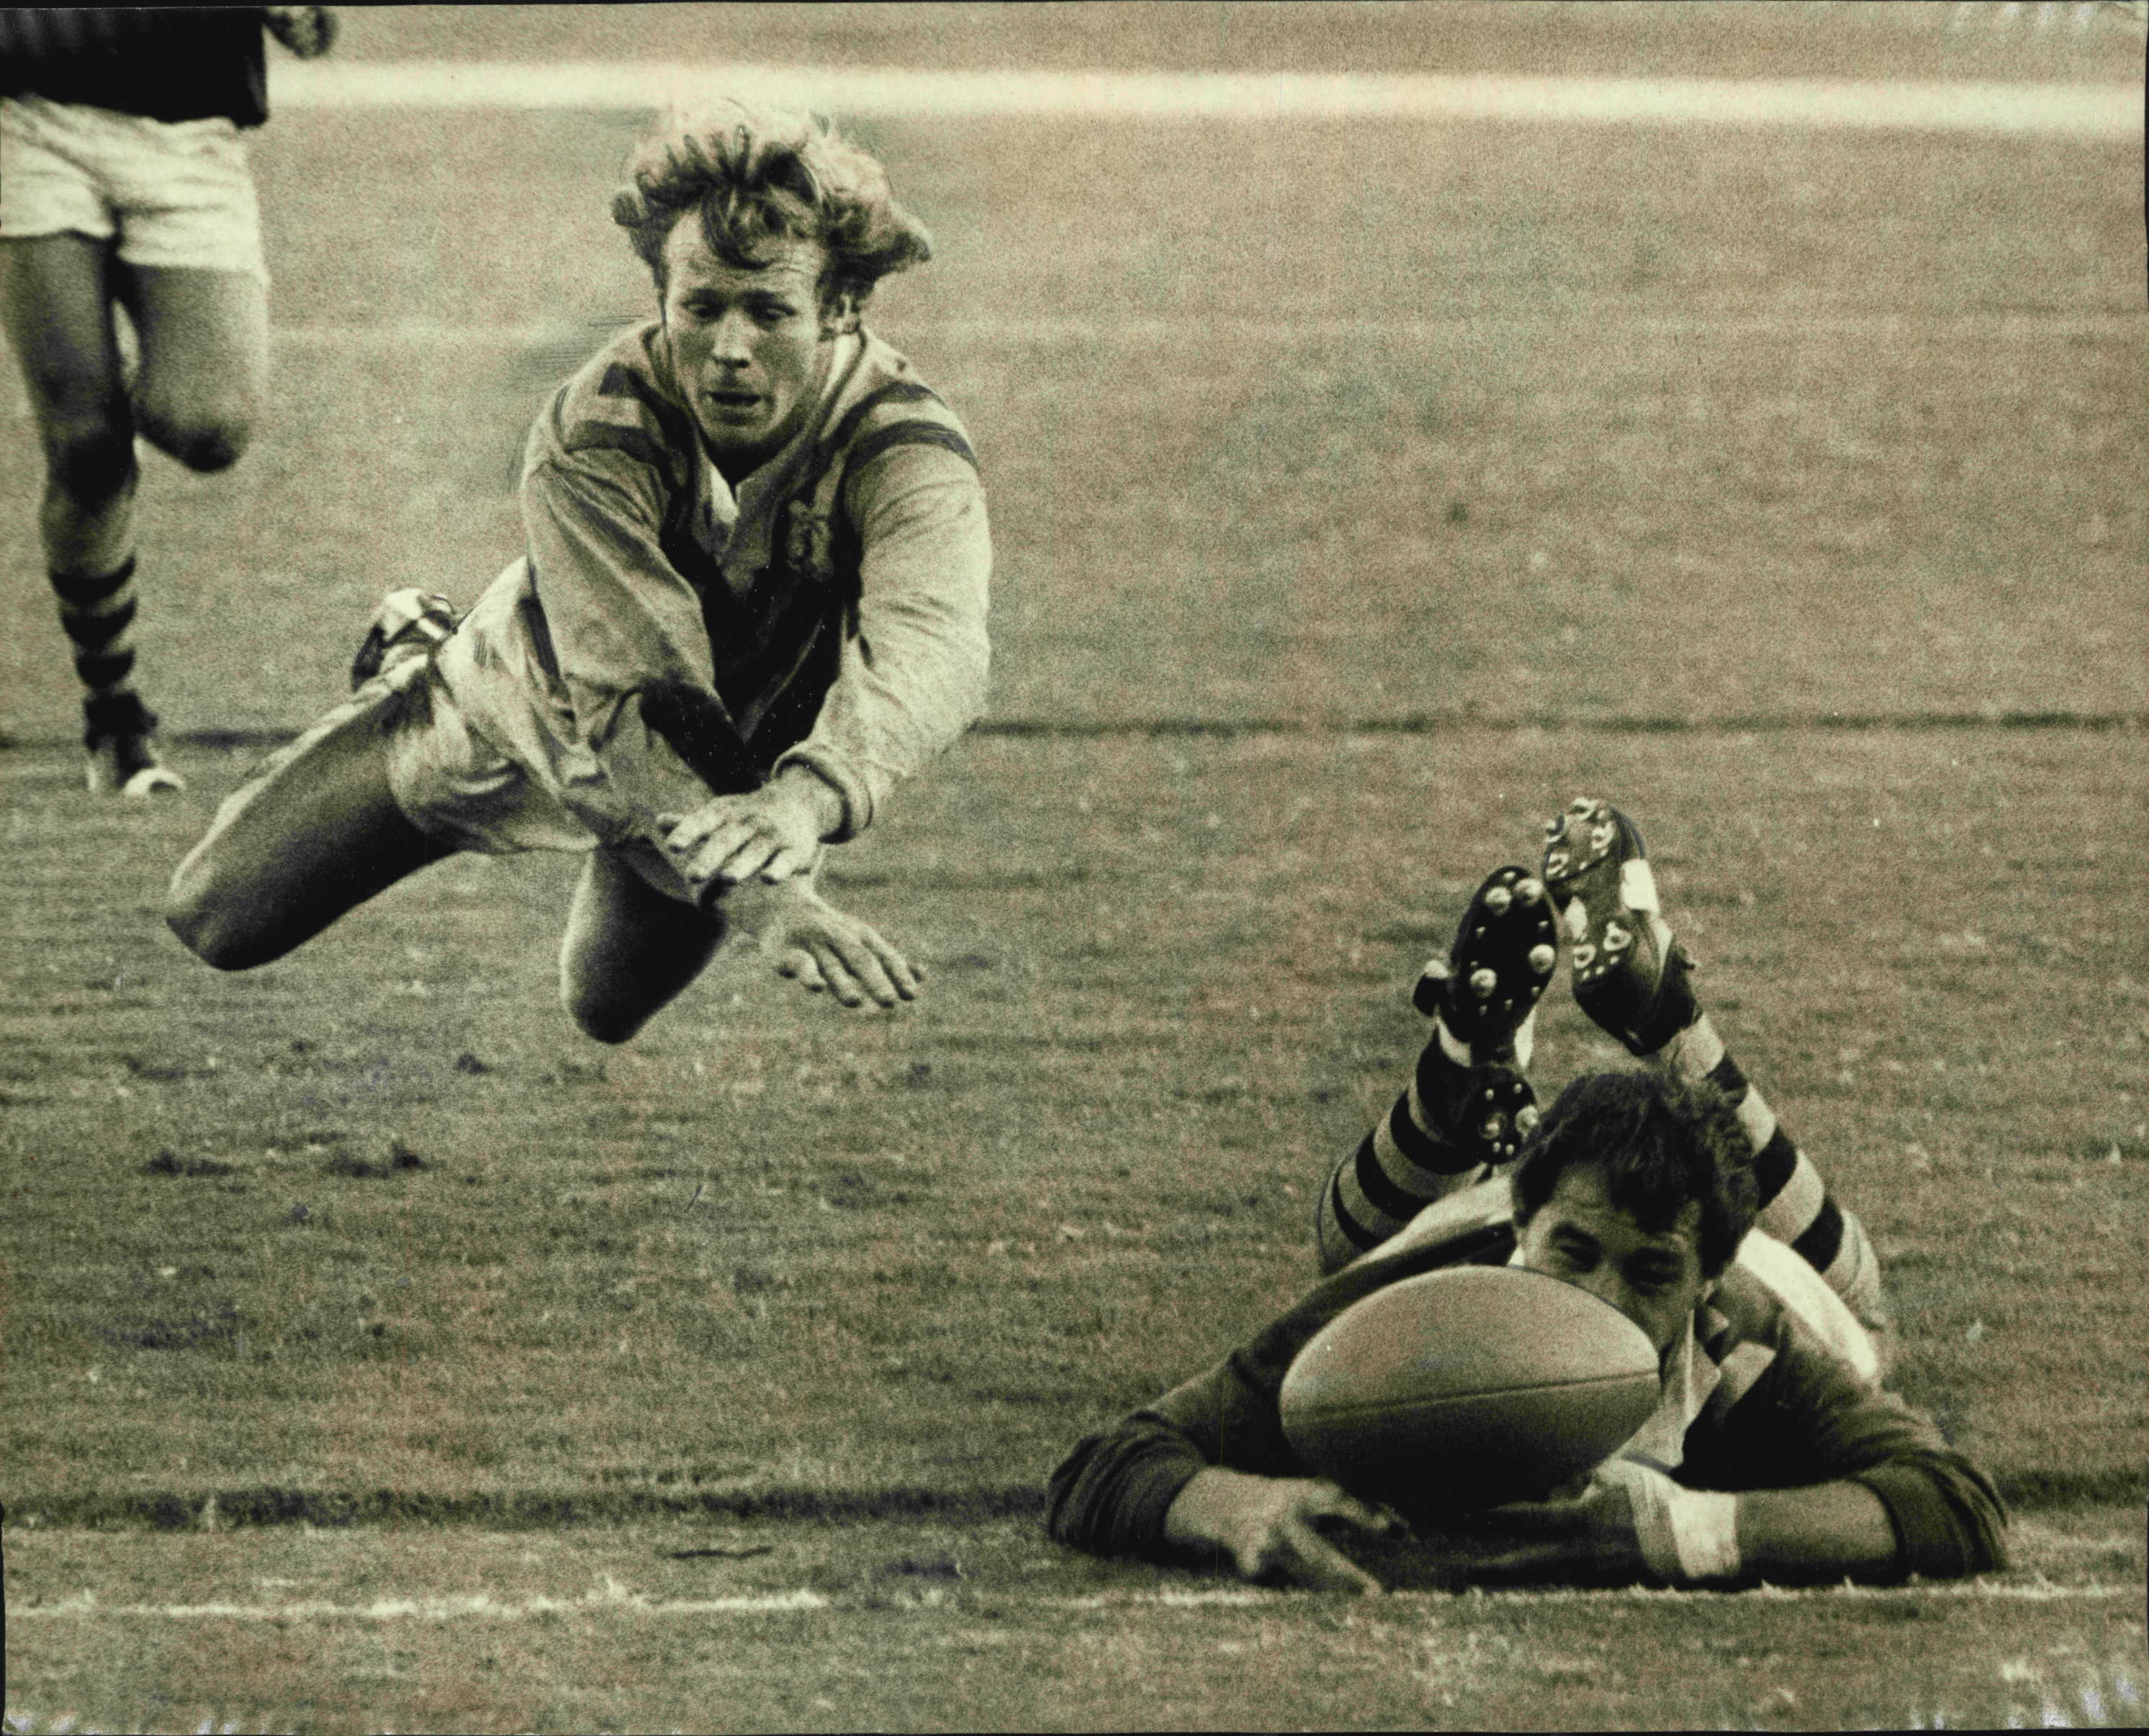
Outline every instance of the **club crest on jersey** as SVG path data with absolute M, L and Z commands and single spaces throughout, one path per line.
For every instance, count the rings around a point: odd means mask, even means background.
M 780 560 L 792 575 L 823 587 L 833 584 L 836 577 L 833 531 L 827 514 L 814 510 L 811 499 L 802 497 L 790 501 L 782 509 L 782 529 L 777 542 Z

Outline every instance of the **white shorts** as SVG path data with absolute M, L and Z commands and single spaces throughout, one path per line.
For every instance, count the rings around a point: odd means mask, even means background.
M 598 847 L 601 840 L 521 765 L 473 730 L 437 664 L 430 659 L 405 664 L 379 679 L 394 685 L 415 687 L 386 733 L 385 745 L 389 788 L 405 815 L 420 830 L 460 849 L 491 855 L 536 850 L 583 851 Z M 377 684 L 370 682 L 354 698 L 362 705 Z
M 641 840 L 608 846 L 522 765 L 501 751 L 471 728 L 437 661 L 413 668 L 411 685 L 422 687 L 390 728 L 385 744 L 390 790 L 407 818 L 422 831 L 457 848 L 481 854 L 509 854 L 532 850 L 584 852 L 609 848 L 655 891 L 685 903 L 695 903 L 695 896 L 658 849 Z M 365 694 L 377 690 L 370 682 L 355 699 L 363 710 Z
M 224 117 L 167 123 L 88 105 L 58 103 L 37 96 L 0 97 L 0 239 L 31 238 L 71 232 L 100 240 L 118 237 L 118 255 L 137 267 L 214 269 L 249 274 L 266 283 L 257 198 L 239 128 Z

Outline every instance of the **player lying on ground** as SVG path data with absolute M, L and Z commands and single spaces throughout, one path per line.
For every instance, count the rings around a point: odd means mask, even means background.
M 919 977 L 894 946 L 813 891 L 823 844 L 853 839 L 876 817 L 895 782 L 918 771 L 975 720 L 984 699 L 990 539 L 974 455 L 955 416 L 859 319 L 878 279 L 930 257 L 924 228 L 892 199 L 880 164 L 808 117 L 728 103 L 662 129 L 639 150 L 613 213 L 654 275 L 658 317 L 611 342 L 561 389 L 529 437 L 521 494 L 528 545 L 458 624 L 443 600 L 404 592 L 390 598 L 354 669 L 356 691 L 238 790 L 174 878 L 168 919 L 191 950 L 219 969 L 247 969 L 280 956 L 399 879 L 457 850 L 586 851 L 561 956 L 562 998 L 584 1032 L 623 1042 L 700 973 L 729 934 L 753 938 L 780 954 L 784 972 L 850 1005 L 913 999 Z
M 1100 1553 L 1226 1562 L 1244 1576 L 1329 1588 L 1377 1591 L 1379 1583 L 1336 1541 L 1392 1539 L 1410 1523 L 1425 1534 L 1423 1565 L 1460 1580 L 1682 1584 L 1964 1576 L 2003 1564 L 2005 1515 L 1995 1489 L 1927 1418 L 1879 1387 L 1874 1344 L 1837 1292 L 1756 1223 L 1767 1141 L 1719 1085 L 1673 1064 L 1582 1077 L 1536 1121 L 1502 1078 L 1550 969 L 1541 901 L 1566 907 L 1580 1003 L 1631 1047 L 1657 1053 L 1670 1032 L 1700 1054 L 1699 1011 L 1642 874 L 1639 835 L 1613 811 L 1584 802 L 1557 826 L 1545 883 L 1510 867 L 1487 879 L 1462 920 L 1448 965 L 1426 987 L 1442 1024 L 1430 1050 L 1452 1072 L 1422 1066 L 1401 1113 L 1455 1146 L 1504 1159 L 1517 1120 L 1528 1125 L 1507 1175 L 1452 1192 L 1339 1270 L 1219 1365 L 1077 1447 L 1051 1478 L 1050 1528 L 1055 1539 Z M 1442 1511 L 1436 1479 L 1407 1521 L 1306 1473 L 1281 1432 L 1277 1392 L 1299 1349 L 1350 1304 L 1402 1279 L 1463 1262 L 1524 1267 L 1573 1283 L 1620 1310 L 1657 1347 L 1663 1386 L 1657 1413 L 1579 1492 L 1472 1516 Z M 1469 1178 L 1477 1167 L 1442 1160 L 1442 1172 Z
M 266 119 L 263 23 L 302 58 L 325 53 L 333 38 L 333 14 L 323 8 L 0 8 L 0 310 L 23 374 L 48 465 L 39 524 L 47 568 L 83 685 L 89 789 L 138 796 L 183 787 L 155 751 L 155 720 L 132 685 L 137 435 L 195 471 L 216 472 L 234 464 L 249 440 L 268 369 L 266 283 L 256 198 L 240 132 Z M 114 307 L 124 307 L 138 344 L 138 365 L 123 361 Z
M 1787 1135 L 1768 1103 L 1730 1056 L 1691 987 L 1692 959 L 1665 923 L 1638 827 L 1603 801 L 1582 797 L 1549 824 L 1541 871 L 1548 904 L 1519 869 L 1487 882 L 1466 918 L 1452 959 L 1430 964 L 1415 998 L 1435 1025 L 1407 1091 L 1335 1172 L 1322 1197 L 1316 1234 L 1323 1272 L 1332 1272 L 1392 1236 L 1425 1207 L 1483 1179 L 1509 1158 L 1537 1111 L 1527 1080 L 1535 1005 L 1553 973 L 1556 917 L 1568 940 L 1576 1004 L 1651 1069 L 1670 1077 L 1714 1084 L 1733 1102 L 1752 1146 L 1759 1227 L 1799 1253 L 1885 1342 L 1886 1324 L 1878 1262 L 1860 1221 L 1831 1198 L 1817 1169 Z

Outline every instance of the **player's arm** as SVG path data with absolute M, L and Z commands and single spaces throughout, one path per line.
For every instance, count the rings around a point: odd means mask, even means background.
M 1393 1535 L 1400 1522 L 1326 1482 L 1306 1477 L 1276 1446 L 1262 1444 L 1270 1433 L 1261 1397 L 1236 1359 L 1228 1359 L 1114 1427 L 1085 1438 L 1054 1474 L 1049 1488 L 1049 1528 L 1054 1540 L 1099 1554 L 1225 1566 L 1251 1579 L 1365 1593 L 1380 1590 L 1378 1582 L 1336 1546 L 1336 1534 Z M 1251 1457 L 1263 1467 L 1254 1471 L 1219 1463 L 1228 1453 L 1242 1465 Z
M 560 687 L 557 717 L 572 782 L 592 793 L 611 789 L 622 824 L 648 825 L 651 814 L 632 815 L 632 792 L 678 810 L 697 807 L 707 796 L 757 790 L 763 779 L 714 689 L 711 655 L 697 594 L 664 554 L 660 538 L 666 501 L 664 479 L 636 454 L 606 447 L 561 452 L 541 420 L 521 487 L 521 508 L 535 598 L 545 626 L 542 657 Z
M 1898 1397 L 1866 1382 L 1794 1318 L 1785 1316 L 1774 1338 L 1776 1357 L 1746 1395 L 1725 1412 L 1720 1429 L 1691 1463 L 1689 1481 L 1739 1491 L 1741 1520 L 1758 1550 L 1780 1552 L 1788 1568 L 1804 1559 L 1870 1578 L 1958 1578 L 2005 1566 L 2007 1517 L 2001 1498 L 1985 1473 L 1949 1444 L 1932 1419 Z M 1886 1547 L 1872 1518 L 1876 1506 L 1885 1523 Z
M 1887 1575 L 1895 1567 L 1899 1545 L 1886 1505 L 1871 1488 L 1856 1482 L 1839 1481 L 1800 1488 L 1753 1490 L 1735 1494 L 1734 1538 L 1744 1572 L 1749 1576 L 1777 1583 L 1850 1578 L 1869 1580 Z
M 1988 1480 L 1946 1444 L 1930 1419 L 1865 1381 L 1794 1321 L 1781 1321 L 1768 1369 L 1718 1420 L 1692 1431 L 1678 1481 L 1649 1466 L 1618 1459 L 1599 1469 L 1584 1492 L 1567 1500 L 1508 1508 L 1487 1517 L 1483 1531 L 1506 1542 L 1474 1565 L 1472 1576 L 1490 1583 L 1543 1580 L 1686 1584 L 1837 1580 L 1896 1581 L 1916 1573 L 1930 1578 L 1961 1577 L 2005 1565 L 2005 1512 Z
M 1602 1466 L 1579 1492 L 1563 1498 L 1502 1508 L 1472 1523 L 1468 1577 L 1483 1584 L 1517 1583 L 1707 1585 L 1764 1580 L 1780 1583 L 1889 1578 L 1898 1563 L 1898 1543 L 1888 1508 L 1870 1488 L 1842 1480 L 1809 1487 L 1731 1493 L 1691 1489 L 1653 1466 L 1622 1459 Z
M 863 550 L 857 632 L 846 639 L 837 676 L 808 738 L 780 757 L 768 786 L 750 794 L 721 797 L 671 825 L 665 846 L 692 883 L 727 886 L 757 878 L 774 882 L 805 872 L 823 842 L 843 841 L 863 830 L 894 783 L 917 772 L 974 720 L 983 708 L 989 662 L 986 615 L 991 554 L 982 492 L 969 461 L 941 445 L 900 445 L 876 458 L 853 484 Z
M 1377 1583 L 1336 1547 L 1338 1538 L 1397 1538 L 1404 1528 L 1397 1517 L 1308 1473 L 1283 1434 L 1277 1402 L 1282 1379 L 1300 1350 L 1329 1320 L 1373 1290 L 1443 1262 L 1437 1247 L 1387 1261 L 1368 1260 L 1323 1280 L 1231 1356 L 1113 1427 L 1084 1439 L 1052 1476 L 1049 1526 L 1055 1540 L 1097 1553 L 1225 1564 L 1247 1577 L 1331 1588 L 1377 1590 Z
M 992 550 L 984 493 L 970 461 L 942 444 L 899 444 L 877 456 L 847 483 L 847 495 L 862 544 L 857 631 L 846 640 L 838 670 L 809 736 L 778 760 L 778 770 L 808 766 L 841 793 L 846 814 L 837 842 L 865 829 L 894 785 L 918 773 L 974 723 L 984 710 L 989 669 L 988 614 Z

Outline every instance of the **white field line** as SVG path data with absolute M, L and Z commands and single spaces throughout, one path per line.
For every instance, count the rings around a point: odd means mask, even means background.
M 1148 344 L 1172 339 L 1286 343 L 1305 340 L 1433 341 L 1488 332 L 1535 333 L 1571 315 L 1512 316 L 1492 314 L 1438 319 L 1258 319 L 1203 316 L 1177 319 L 908 319 L 903 327 L 945 342 Z M 2081 314 L 2001 312 L 1920 317 L 1893 314 L 1808 316 L 1694 314 L 1619 318 L 1608 324 L 1622 335 L 1719 335 L 1802 340 L 1817 337 L 2050 339 L 2086 337 L 2138 338 L 2149 331 L 2149 311 Z M 524 325 L 403 322 L 379 325 L 297 324 L 274 328 L 274 340 L 295 348 L 370 349 L 434 345 L 526 349 L 596 348 L 617 328 L 608 323 Z
M 1728 1595 L 1774 1603 L 1938 1598 L 1967 1602 L 2047 1603 L 2091 1602 L 2142 1597 L 2141 1583 L 2060 1586 L 2041 1582 L 1995 1584 L 1974 1581 L 1890 1587 L 1845 1584 L 1784 1588 L 1765 1585 L 1741 1593 L 1633 1588 L 1492 1590 L 1475 1588 L 1460 1593 L 1417 1592 L 1390 1593 L 1381 1603 L 1404 1601 L 1452 1606 L 1459 1596 L 1465 1599 L 1548 1605 L 1623 1600 L 1668 1601 L 1717 1600 Z M 1078 1610 L 1150 1606 L 1178 1608 L 1286 1604 L 1303 1598 L 1302 1592 L 1246 1587 L 1098 1593 L 1050 1602 L 1047 1607 Z
M 448 1597 L 386 1597 L 363 1603 L 340 1604 L 321 1600 L 300 1600 L 280 1603 L 105 1604 L 88 1591 L 52 1603 L 24 1607 L 15 1598 L 8 1617 L 88 1619 L 212 1619 L 269 1622 L 347 1620 L 365 1622 L 478 1620 L 514 1621 L 541 1615 L 623 1613 L 653 1616 L 757 1615 L 813 1611 L 828 1607 L 829 1598 L 811 1589 L 694 1600 L 652 1600 L 607 1579 L 603 1588 L 578 1598 L 532 1598 L 518 1602 L 497 1600 L 484 1594 Z
M 1667 125 L 1703 124 L 2040 134 L 2079 138 L 2138 138 L 2144 129 L 2141 89 L 2126 85 L 1526 77 L 1499 74 L 1436 75 L 1008 71 L 1004 72 L 640 63 L 325 62 L 277 63 L 272 73 L 272 107 L 286 111 L 350 109 L 647 110 L 692 103 L 717 88 L 853 115 L 1257 122 L 1306 118 Z
M 659 1618 L 788 1614 L 830 1608 L 833 1600 L 812 1589 L 691 1600 L 654 1600 L 606 1579 L 603 1588 L 578 1598 L 536 1598 L 506 1602 L 482 1594 L 450 1597 L 400 1596 L 345 1605 L 317 1599 L 255 1604 L 219 1602 L 194 1604 L 104 1603 L 88 1590 L 53 1602 L 31 1604 L 14 1597 L 8 1613 L 10 1620 L 234 1620 L 252 1622 L 520 1620 L 542 1615 L 624 1615 Z M 2072 1585 L 1969 1583 L 1893 1588 L 1846 1586 L 1760 1589 L 1739 1595 L 1775 1602 L 1943 1598 L 1969 1603 L 2071 1603 L 2141 1598 L 2141 1584 Z M 1145 1608 L 1190 1609 L 1282 1607 L 1302 1602 L 1304 1593 L 1246 1587 L 1096 1593 L 1039 1601 L 1038 1608 L 1080 1613 Z M 1469 1593 L 1465 1597 L 1505 1603 L 1549 1605 L 1614 1598 L 1661 1601 L 1720 1598 L 1724 1593 L 1633 1588 L 1613 1591 L 1530 1590 Z M 1453 1606 L 1452 1593 L 1401 1593 L 1382 1603 Z M 920 1603 L 959 1611 L 958 1599 L 944 1594 Z

